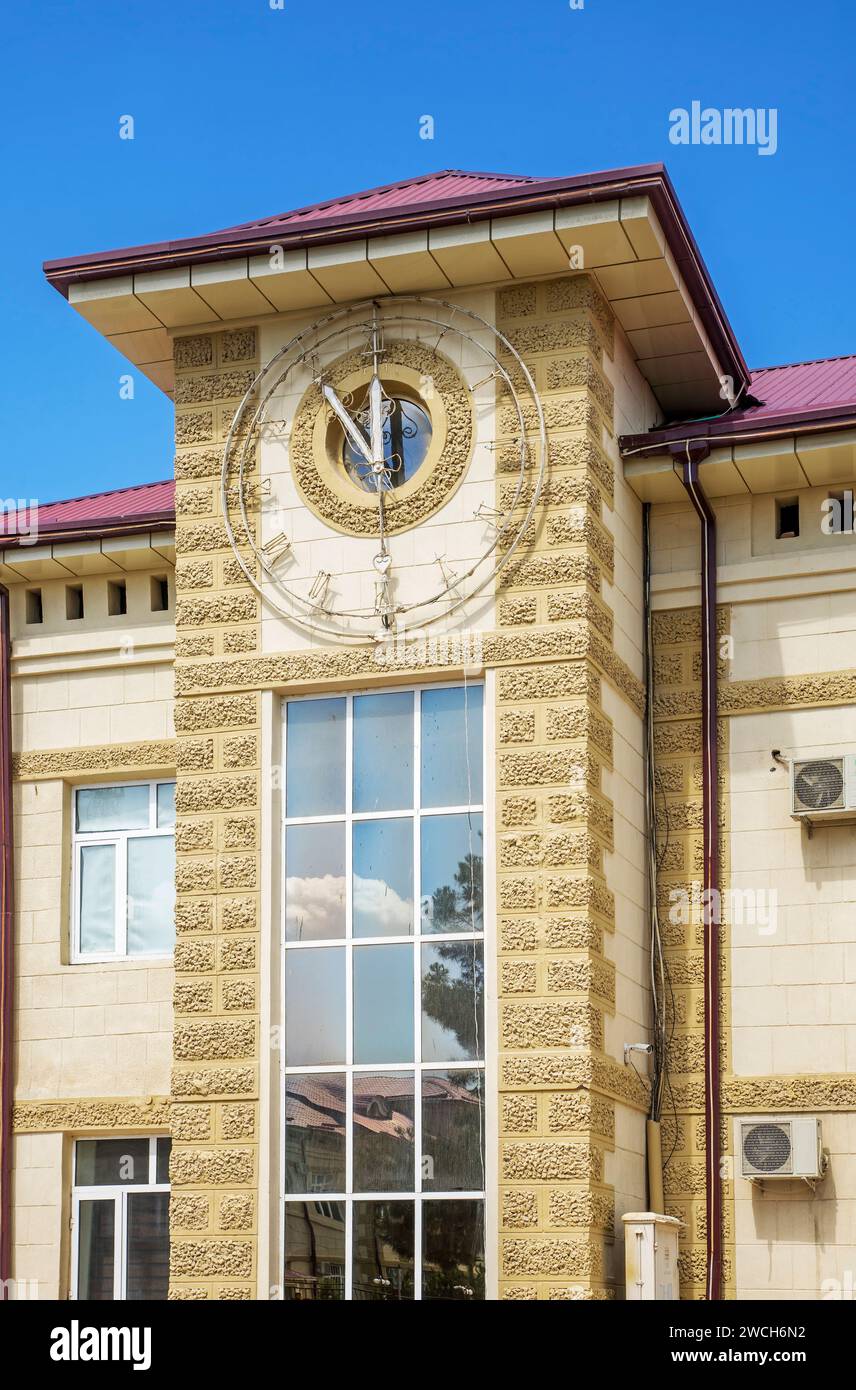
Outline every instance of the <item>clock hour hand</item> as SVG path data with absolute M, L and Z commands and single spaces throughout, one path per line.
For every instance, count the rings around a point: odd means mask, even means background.
M 370 429 L 372 461 L 375 466 L 384 465 L 383 417 L 382 412 L 383 394 L 381 382 L 376 372 L 371 381 L 369 396 L 370 410 Z
M 356 425 L 332 387 L 325 383 L 322 387 L 323 395 L 339 420 L 350 442 L 358 451 L 370 466 L 373 461 L 372 452 L 362 432 Z

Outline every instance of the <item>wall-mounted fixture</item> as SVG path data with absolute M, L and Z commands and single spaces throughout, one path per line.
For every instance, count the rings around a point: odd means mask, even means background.
M 739 1170 L 742 1177 L 755 1182 L 776 1179 L 803 1179 L 810 1183 L 824 1177 L 827 1167 L 827 1160 L 822 1147 L 821 1121 L 817 1116 L 762 1116 L 736 1119 L 735 1124 L 735 1143 L 739 1158 Z

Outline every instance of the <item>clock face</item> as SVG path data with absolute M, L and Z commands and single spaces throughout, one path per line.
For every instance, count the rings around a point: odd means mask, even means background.
M 359 643 L 398 636 L 444 619 L 483 592 L 520 547 L 538 499 L 546 469 L 547 449 L 543 410 L 531 373 L 510 342 L 480 315 L 457 305 L 423 297 L 365 302 L 330 312 L 294 336 L 260 371 L 234 416 L 222 459 L 221 496 L 229 540 L 243 572 L 271 609 L 307 630 Z M 317 536 L 328 537 L 354 550 L 344 565 L 314 565 L 311 539 L 289 533 L 296 502 L 317 519 L 316 554 L 327 555 Z M 432 541 L 466 519 L 468 542 L 450 557 Z M 257 482 L 257 459 L 263 442 L 275 452 L 276 466 L 260 489 Z M 467 506 L 476 480 L 482 484 L 481 501 L 467 513 Z M 413 541 L 425 528 L 417 565 Z M 502 506 L 494 478 L 502 464 Z

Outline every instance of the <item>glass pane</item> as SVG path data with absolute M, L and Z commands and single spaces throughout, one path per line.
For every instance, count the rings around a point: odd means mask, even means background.
M 479 1071 L 425 1071 L 422 1075 L 422 1183 L 425 1191 L 483 1191 L 486 1186 L 484 1162 L 484 1120 L 483 1073 Z
M 111 845 L 82 845 L 79 850 L 80 902 L 80 953 L 112 953 L 116 950 L 115 933 L 116 903 L 115 874 L 115 847 Z
M 156 1149 L 156 1183 L 166 1185 L 169 1181 L 169 1164 L 171 1149 L 171 1138 L 158 1138 Z
M 323 1073 L 314 1075 L 288 1075 L 285 1081 L 285 1119 L 286 1157 L 285 1191 L 289 1193 L 327 1193 L 344 1192 L 346 1187 L 346 1156 L 345 1127 L 346 1097 L 345 1078 L 343 1074 Z
M 120 1185 L 149 1184 L 149 1142 L 147 1138 L 127 1138 L 119 1139 L 78 1140 L 75 1146 L 76 1159 L 75 1182 L 78 1187 L 101 1185 Z
M 169 1193 L 137 1193 L 129 1196 L 127 1206 L 127 1241 L 126 1296 L 128 1300 L 167 1300 L 169 1279 Z
M 128 838 L 127 847 L 127 933 L 127 950 L 129 955 L 145 953 L 169 953 L 174 949 L 175 933 L 175 851 L 173 835 Z
M 342 1301 L 345 1295 L 345 1203 L 332 1201 L 314 1202 L 289 1202 L 285 1204 L 285 1254 L 284 1301 Z
M 413 1191 L 415 1180 L 414 1165 L 415 1113 L 413 1073 L 397 1072 L 372 1075 L 356 1072 L 353 1079 L 353 1188 L 358 1192 Z
M 175 823 L 175 803 L 176 783 L 162 783 L 157 785 L 157 828 L 164 828 L 173 827 Z
M 353 829 L 353 933 L 355 937 L 411 935 L 413 930 L 413 820 L 409 819 L 387 819 L 355 823 Z
M 414 1056 L 413 1018 L 413 962 L 412 947 L 400 944 L 355 947 L 353 952 L 354 1062 L 371 1064 L 412 1061 Z
M 345 842 L 345 824 L 341 822 L 287 827 L 286 833 L 286 941 L 299 941 L 343 938 L 345 934 L 346 913 Z
M 353 704 L 354 716 L 354 768 L 353 811 L 372 811 L 410 809 L 413 804 L 413 693 L 405 692 L 355 697 Z
M 483 931 L 483 847 L 482 818 L 479 813 L 426 816 L 421 819 L 421 892 L 420 903 L 423 934 Z
M 422 1300 L 455 1300 L 468 1301 L 483 1300 L 485 1296 L 485 1269 L 484 1206 L 481 1200 L 464 1199 L 457 1201 L 427 1201 L 422 1204 Z
M 482 1059 L 484 1054 L 483 948 L 481 942 L 470 941 L 439 943 L 422 947 L 422 1058 L 429 1062 L 454 1061 L 460 1059 Z
M 358 1301 L 396 1301 L 413 1298 L 414 1232 L 414 1203 L 409 1201 L 377 1202 L 359 1201 L 353 1204 L 353 1300 Z
M 150 823 L 149 807 L 150 793 L 148 784 L 79 789 L 76 794 L 76 820 L 77 830 L 82 832 L 107 831 L 148 828 Z
M 82 1200 L 79 1204 L 78 1273 L 78 1299 L 90 1301 L 108 1301 L 114 1299 L 114 1256 L 115 1200 Z
M 482 803 L 483 693 L 481 686 L 471 687 L 457 687 L 423 691 L 421 699 L 421 770 L 422 792 L 421 803 L 423 807 L 456 806 Z
M 287 707 L 286 734 L 286 814 L 291 817 L 341 813 L 345 811 L 345 763 L 346 701 L 344 697 L 290 702 Z
M 285 1064 L 291 1066 L 306 1066 L 341 1063 L 345 1062 L 345 948 L 323 948 L 286 950 L 285 982 L 285 1021 L 286 1037 Z

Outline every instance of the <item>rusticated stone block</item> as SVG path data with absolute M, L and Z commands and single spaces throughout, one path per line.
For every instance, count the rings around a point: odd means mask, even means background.
M 224 1286 L 217 1288 L 215 1296 L 217 1301 L 252 1301 L 254 1297 L 254 1291 L 251 1285 L 235 1286 L 236 1285 Z
M 199 1104 L 189 1105 L 176 1104 L 170 1107 L 170 1130 L 174 1140 L 188 1142 L 209 1139 L 211 1135 L 211 1107 Z
M 175 423 L 175 433 L 176 443 L 179 447 L 210 442 L 214 436 L 214 418 L 212 409 L 176 412 Z
M 185 1241 L 180 1239 L 172 1242 L 170 1252 L 170 1275 L 174 1278 L 188 1277 L 195 1278 L 217 1277 L 238 1278 L 248 1278 L 252 1277 L 253 1255 L 252 1244 L 248 1241 L 227 1240 Z
M 535 737 L 535 712 L 531 710 L 512 710 L 501 712 L 499 722 L 499 744 L 531 743 Z
M 252 360 L 256 356 L 257 346 L 257 336 L 255 327 L 228 330 L 218 336 L 219 362 L 225 366 L 234 362 L 240 362 Z
M 211 981 L 203 980 L 195 980 L 191 982 L 177 982 L 174 988 L 174 1007 L 177 1014 L 210 1013 L 213 1008 L 213 985 Z
M 596 694 L 592 692 L 591 684 L 595 674 L 582 662 L 564 663 L 559 662 L 544 666 L 530 666 L 502 670 L 499 674 L 499 699 L 505 702 L 566 698 L 576 695 L 599 699 L 599 680 Z
M 225 890 L 246 889 L 254 889 L 257 885 L 258 862 L 255 855 L 225 855 L 220 858 L 219 865 L 219 879 L 220 887 Z
M 176 377 L 175 399 L 176 405 L 191 405 L 211 403 L 237 397 L 243 397 L 253 382 L 253 371 L 242 371 L 222 372 L 218 374 L 201 374 Z
M 255 983 L 248 981 L 228 981 L 223 984 L 221 994 L 223 1009 L 227 1011 L 254 1011 L 256 1007 L 256 994 Z
M 217 777 L 179 779 L 176 798 L 177 812 L 183 814 L 214 810 L 232 810 L 256 807 L 258 799 L 256 778 L 252 775 L 227 777 L 222 775 Z
M 178 892 L 189 893 L 198 893 L 214 891 L 215 886 L 215 867 L 213 858 L 187 859 L 178 858 L 176 869 L 176 887 Z
M 248 1193 L 234 1193 L 222 1197 L 219 1204 L 219 1226 L 222 1231 L 243 1231 L 252 1229 L 254 1218 L 254 1204 L 252 1196 Z
M 562 1276 L 581 1278 L 590 1277 L 599 1278 L 603 1271 L 603 1258 L 601 1248 L 587 1241 L 544 1237 L 531 1237 L 527 1239 L 506 1239 L 502 1245 L 502 1266 L 505 1274 L 541 1277 Z
M 177 823 L 175 833 L 176 850 L 180 852 L 190 852 L 213 849 L 214 831 L 213 820 L 184 820 Z
M 501 868 L 522 868 L 537 867 L 542 859 L 542 838 L 536 831 L 502 836 L 499 841 L 499 863 Z
M 247 897 L 221 900 L 220 909 L 220 917 L 222 930 L 227 932 L 253 930 L 257 927 L 258 904 L 255 898 Z
M 602 1016 L 586 1002 L 573 1000 L 551 1001 L 532 1000 L 525 1003 L 505 1003 L 501 1010 L 501 1035 L 503 1047 L 510 1049 L 600 1046 L 602 1041 Z
M 223 632 L 222 640 L 223 650 L 225 654 L 238 654 L 255 652 L 258 648 L 258 630 L 254 627 L 246 628 L 228 629 Z
M 502 824 L 508 827 L 525 826 L 530 825 L 537 820 L 537 801 L 535 797 L 517 796 L 509 796 L 502 799 L 500 807 L 500 817 Z
M 503 1285 L 500 1291 L 500 1301 L 537 1301 L 538 1297 L 538 1290 L 536 1285 Z
M 174 1031 L 173 1056 L 179 1060 L 240 1059 L 254 1056 L 256 1044 L 254 1021 L 249 1020 L 220 1020 L 206 1023 L 179 1023 Z
M 180 558 L 191 554 L 203 554 L 218 550 L 225 550 L 229 548 L 229 539 L 224 524 L 218 520 L 194 523 L 184 523 L 177 525 L 175 533 L 177 553 Z M 205 442 L 213 436 L 213 418 L 211 410 L 203 413 L 208 423 L 210 433 L 204 437 L 200 435 L 197 441 L 191 438 L 184 439 L 177 436 L 179 443 Z M 184 417 L 199 419 L 199 415 L 195 417 Z
M 588 949 L 598 952 L 602 952 L 603 942 L 603 931 L 599 924 L 587 916 L 547 916 L 545 920 L 545 938 L 548 949 L 555 951 L 564 951 Z
M 496 311 L 498 319 L 527 317 L 535 314 L 537 306 L 537 287 L 534 283 L 526 285 L 515 286 L 498 291 Z
M 253 694 L 246 694 L 193 699 L 183 698 L 176 703 L 175 725 L 177 733 L 185 733 L 253 726 L 258 722 L 258 710 L 257 697 Z
M 175 643 L 175 654 L 177 658 L 184 658 L 188 659 L 196 657 L 213 656 L 214 652 L 214 635 L 209 633 L 184 633 L 176 636 Z
M 500 965 L 500 994 L 504 995 L 525 994 L 533 994 L 537 988 L 537 968 L 534 962 L 518 959 L 502 961 Z
M 256 961 L 256 944 L 254 939 L 242 937 L 220 942 L 220 970 L 225 971 L 247 971 L 255 969 Z
M 538 595 L 526 595 L 503 598 L 499 606 L 499 624 L 504 627 L 513 627 L 534 624 L 538 619 Z
M 167 1297 L 169 1301 L 208 1301 L 210 1297 L 210 1290 L 207 1286 L 173 1284 L 170 1288 Z
M 254 1155 L 252 1149 L 217 1148 L 203 1149 L 187 1149 L 178 1147 L 173 1149 L 171 1156 L 170 1174 L 173 1187 L 204 1185 L 219 1186 L 248 1184 L 254 1180 Z
M 221 828 L 223 850 L 244 850 L 256 848 L 258 843 L 258 822 L 254 816 L 229 816 L 224 818 Z
M 594 993 L 611 1003 L 615 1002 L 615 967 L 609 962 L 586 959 L 582 960 L 564 959 L 548 962 L 547 971 L 547 988 L 550 993 Z
M 177 516 L 207 516 L 212 514 L 214 510 L 214 496 L 212 487 L 200 485 L 194 486 L 185 483 L 176 485 L 175 505 Z
M 200 738 L 198 739 L 179 739 L 177 743 L 176 755 L 178 771 L 189 772 L 213 769 L 214 763 L 214 743 L 213 738 Z
M 537 880 L 533 878 L 503 877 L 498 881 L 500 907 L 504 910 L 517 910 L 538 907 L 538 895 Z
M 502 1224 L 507 1228 L 533 1228 L 539 1225 L 538 1196 L 536 1191 L 514 1188 L 506 1188 L 502 1194 Z
M 176 627 L 204 627 L 226 623 L 235 623 L 255 619 L 258 614 L 258 601 L 253 593 L 233 594 L 233 593 L 208 596 L 190 596 L 178 599 L 176 606 Z
M 500 919 L 499 926 L 499 933 L 500 949 L 504 952 L 536 951 L 538 946 L 538 930 L 539 924 L 537 918 L 526 917 Z
M 502 1159 L 503 1179 L 528 1181 L 599 1180 L 602 1166 L 602 1155 L 584 1143 L 567 1140 L 511 1141 L 503 1146 Z
M 516 1133 L 525 1134 L 536 1133 L 538 1128 L 538 1107 L 536 1095 L 515 1094 L 502 1096 L 502 1127 L 504 1133 Z
M 613 1102 L 592 1092 L 581 1090 L 554 1093 L 548 1097 L 548 1130 L 552 1133 L 574 1130 L 590 1130 L 611 1139 L 615 1137 L 615 1115 Z
M 187 1098 L 194 1097 L 210 1098 L 221 1096 L 237 1096 L 255 1093 L 257 1083 L 255 1067 L 240 1067 L 206 1067 L 191 1069 L 174 1068 L 172 1076 L 172 1096 Z
M 237 769 L 257 766 L 258 760 L 258 748 L 256 736 L 252 734 L 234 736 L 224 739 L 222 753 L 224 767 L 228 769 Z
M 589 774 L 584 757 L 575 750 L 537 750 L 526 753 L 510 753 L 502 755 L 499 760 L 499 778 L 504 787 L 526 787 L 549 786 L 559 784 L 578 786 L 584 784 Z
M 180 372 L 212 366 L 214 361 L 214 341 L 211 334 L 177 337 L 174 343 L 174 363 L 176 372 Z
M 183 559 L 176 562 L 176 586 L 179 592 L 208 588 L 213 585 L 213 562 L 209 559 Z
M 614 1200 L 611 1194 L 586 1187 L 565 1186 L 550 1189 L 548 1193 L 548 1224 L 555 1227 L 582 1227 L 588 1229 L 595 1228 L 612 1231 L 614 1221 Z
M 175 947 L 174 961 L 176 972 L 181 973 L 207 973 L 213 971 L 214 965 L 214 946 L 212 942 L 185 941 L 178 941 Z
M 226 1140 L 252 1138 L 255 1134 L 255 1106 L 243 1104 L 223 1104 L 220 1109 L 220 1129 L 222 1137 Z
M 207 1229 L 210 1217 L 210 1205 L 208 1197 L 203 1195 L 177 1194 L 170 1199 L 170 1228 L 172 1232 L 184 1230 L 198 1231 Z
M 176 933 L 210 932 L 212 928 L 212 904 L 210 900 L 185 900 L 177 901 L 176 908 Z

